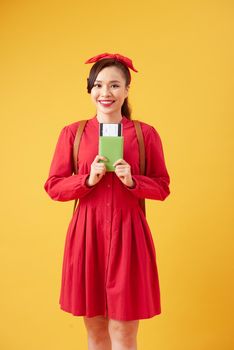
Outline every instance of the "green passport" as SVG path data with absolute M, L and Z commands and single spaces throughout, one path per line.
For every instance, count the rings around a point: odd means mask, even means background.
M 122 134 L 122 126 L 121 124 L 113 125 L 114 124 L 110 125 L 102 124 L 104 125 L 100 125 L 99 140 L 99 155 L 103 156 L 107 158 L 107 162 L 105 160 L 106 170 L 110 172 L 115 170 L 115 167 L 113 166 L 114 162 L 118 160 L 123 158 L 123 148 L 124 140 Z M 104 162 L 101 159 L 100 162 Z M 108 136 L 111 135 L 113 136 Z

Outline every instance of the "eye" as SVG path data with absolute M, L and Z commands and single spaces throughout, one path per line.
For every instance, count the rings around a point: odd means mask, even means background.
M 117 84 L 113 84 L 112 87 L 119 87 L 119 85 Z
M 101 87 L 101 84 L 97 83 L 96 84 L 95 82 L 94 87 Z

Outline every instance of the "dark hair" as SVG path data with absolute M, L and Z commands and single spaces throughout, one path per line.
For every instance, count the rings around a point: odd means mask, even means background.
M 100 71 L 106 67 L 115 66 L 121 70 L 125 78 L 126 82 L 126 86 L 128 86 L 129 85 L 131 80 L 131 76 L 128 68 L 123 64 L 119 61 L 116 60 L 112 58 L 105 58 L 96 62 L 92 67 L 90 71 L 89 76 L 87 79 L 87 89 L 88 93 L 92 93 L 91 92 L 92 87 L 93 89 L 94 83 Z M 129 119 L 131 120 L 131 109 L 129 105 L 128 98 L 129 97 L 126 97 L 123 104 L 121 108 L 121 113 Z

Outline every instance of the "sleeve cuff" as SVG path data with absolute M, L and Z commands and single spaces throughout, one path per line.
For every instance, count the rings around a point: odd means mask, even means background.
M 126 186 L 130 189 L 132 189 L 136 188 L 136 181 L 132 175 L 133 184 L 130 188 L 130 186 Z
M 82 180 L 82 185 L 87 189 L 93 189 L 91 188 L 95 187 L 95 185 L 91 186 L 88 186 L 86 182 L 86 181 L 90 175 L 89 173 L 85 175 Z
M 136 192 L 139 188 L 139 183 L 137 179 L 133 176 L 132 175 L 133 183 L 134 183 L 132 187 L 126 186 L 125 187 L 129 190 L 134 193 L 136 189 Z

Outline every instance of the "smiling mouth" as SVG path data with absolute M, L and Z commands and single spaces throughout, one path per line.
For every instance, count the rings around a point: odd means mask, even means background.
M 99 100 L 98 102 L 102 105 L 106 107 L 108 107 L 112 105 L 115 101 L 111 100 Z

